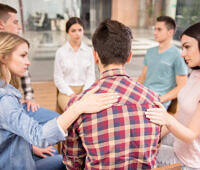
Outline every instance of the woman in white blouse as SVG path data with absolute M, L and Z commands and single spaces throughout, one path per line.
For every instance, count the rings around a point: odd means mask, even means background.
M 82 22 L 80 18 L 76 17 L 72 17 L 67 21 L 66 26 L 66 32 L 69 37 L 69 42 L 67 42 L 61 47 L 57 50 L 55 59 L 54 68 L 54 80 L 55 84 L 59 91 L 58 96 L 58 104 L 64 112 L 65 107 L 70 98 L 73 94 L 77 94 L 84 90 L 88 88 L 94 83 L 95 79 L 95 70 L 94 61 L 92 53 L 92 49 L 82 42 L 84 31 L 84 27 Z

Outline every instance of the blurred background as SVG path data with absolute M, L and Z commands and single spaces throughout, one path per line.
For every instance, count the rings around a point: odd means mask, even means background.
M 153 31 L 156 18 L 161 15 L 168 15 L 175 19 L 177 23 L 177 30 L 174 39 L 174 43 L 180 47 L 179 36 L 183 30 L 191 24 L 200 21 L 200 0 L 120 0 L 0 0 L 0 2 L 5 3 L 14 7 L 17 8 L 19 20 L 23 28 L 22 33 L 31 43 L 30 57 L 31 63 L 30 70 L 32 77 L 32 81 L 46 81 L 53 80 L 53 64 L 56 50 L 63 44 L 64 44 L 67 38 L 65 31 L 65 24 L 69 17 L 75 16 L 79 17 L 83 20 L 85 27 L 85 32 L 84 41 L 90 46 L 92 46 L 91 41 L 91 36 L 98 24 L 105 19 L 108 18 L 114 19 L 120 21 L 132 29 L 134 39 L 132 48 L 133 52 L 133 59 L 127 66 L 127 73 L 134 77 L 137 77 L 141 71 L 143 59 L 147 49 L 158 44 L 153 41 Z

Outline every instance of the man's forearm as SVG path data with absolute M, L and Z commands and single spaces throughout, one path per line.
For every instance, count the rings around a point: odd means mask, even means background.
M 145 77 L 143 76 L 139 76 L 137 80 L 139 83 L 143 84 L 145 80 Z
M 181 88 L 182 87 L 176 87 L 167 93 L 161 96 L 160 95 L 160 99 L 161 103 L 168 102 L 166 101 L 172 100 L 178 97 L 177 96 L 177 95 Z

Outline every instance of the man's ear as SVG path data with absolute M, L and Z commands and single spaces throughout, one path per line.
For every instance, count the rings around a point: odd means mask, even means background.
M 97 52 L 93 49 L 93 53 L 94 59 L 95 64 L 98 64 L 99 62 L 99 57 Z
M 129 63 L 132 57 L 132 52 L 130 52 L 129 57 L 127 59 L 126 63 Z
M 171 30 L 168 30 L 169 35 L 173 37 L 175 31 L 173 29 L 169 29 Z

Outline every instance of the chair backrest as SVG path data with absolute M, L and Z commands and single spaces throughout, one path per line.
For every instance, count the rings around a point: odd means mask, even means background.
M 174 114 L 177 112 L 177 107 L 178 103 L 177 98 L 175 99 L 173 99 L 167 110 L 169 113 Z
M 157 168 L 152 169 L 154 170 L 181 170 L 182 168 L 182 164 L 180 163 L 177 163 L 173 164 L 161 167 Z
M 58 103 L 58 95 L 59 91 L 56 87 L 56 111 L 57 113 L 62 114 L 63 112 L 61 108 Z

